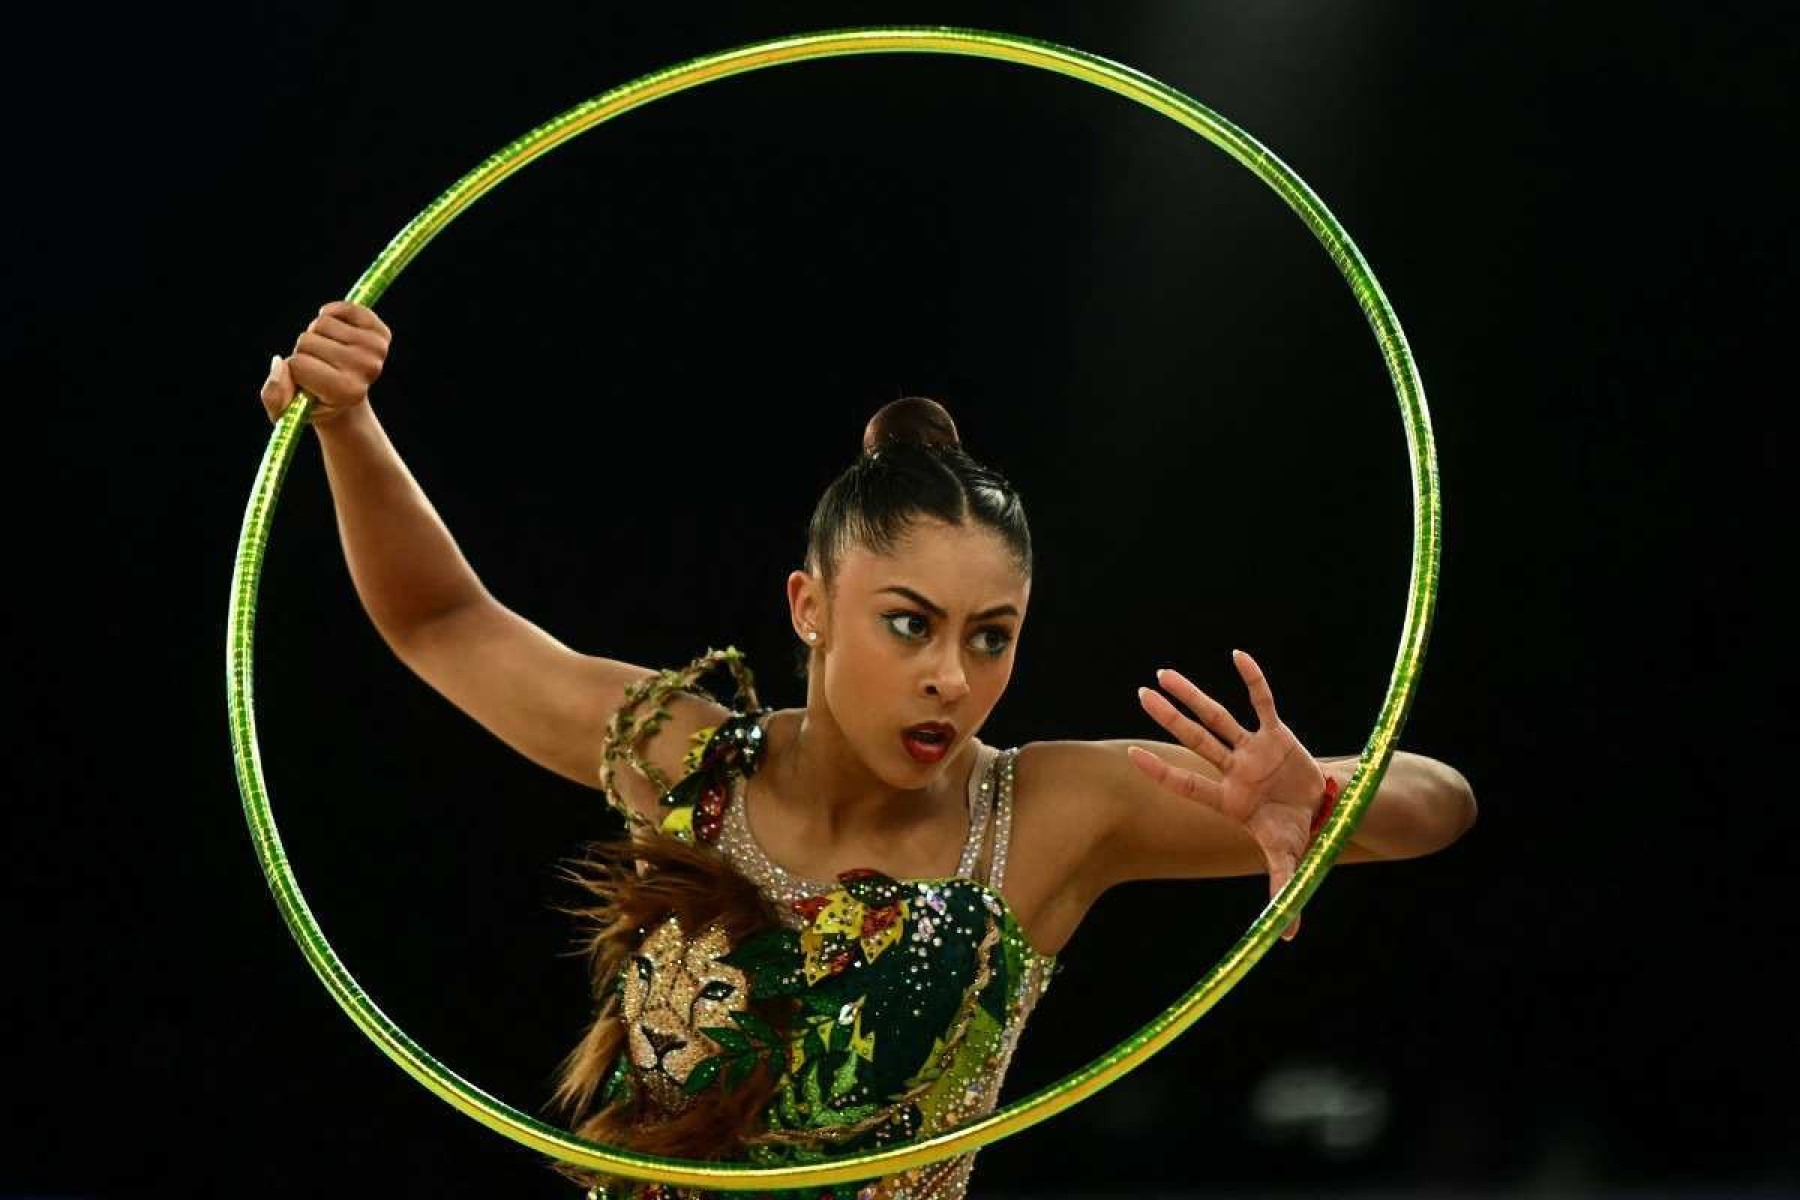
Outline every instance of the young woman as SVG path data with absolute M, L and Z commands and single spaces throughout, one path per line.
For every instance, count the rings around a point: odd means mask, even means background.
M 606 794 L 635 836 L 593 846 L 569 873 L 585 890 L 598 1011 L 590 1031 L 564 1064 L 557 1099 L 581 1135 L 678 1157 L 802 1163 L 936 1133 L 991 1109 L 1020 1031 L 1068 941 L 1097 897 L 1127 880 L 1269 874 L 1272 893 L 1285 884 L 1356 760 L 1313 757 L 1280 720 L 1268 682 L 1249 654 L 1233 652 L 1258 721 L 1252 730 L 1172 669 L 1138 692 L 1145 711 L 1176 740 L 1041 741 L 1002 751 L 977 738 L 1009 682 L 1030 600 L 1032 553 L 1023 504 L 1005 479 L 967 456 L 943 407 L 916 397 L 886 405 L 868 425 L 859 459 L 827 490 L 812 518 L 806 563 L 786 580 L 792 628 L 805 659 L 806 705 L 772 712 L 759 705 L 750 669 L 736 650 L 711 651 L 676 671 L 573 652 L 489 595 L 387 439 L 367 398 L 388 354 L 390 331 L 368 307 L 327 303 L 261 389 L 271 418 L 307 389 L 351 573 L 364 608 L 394 653 L 446 698 L 532 761 Z M 1398 752 L 1339 863 L 1405 859 L 1447 847 L 1476 819 L 1472 790 L 1457 770 L 1421 755 Z M 859 1185 L 807 1191 L 810 1197 L 962 1197 L 973 1155 Z M 678 1197 L 695 1193 L 569 1173 L 618 1195 Z M 702 674 L 729 669 L 739 694 L 728 707 L 698 687 Z

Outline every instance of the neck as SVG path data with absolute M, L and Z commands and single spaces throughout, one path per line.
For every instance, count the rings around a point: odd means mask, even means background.
M 966 781 L 975 744 L 970 741 L 938 772 L 931 783 L 919 788 L 896 788 L 869 770 L 831 715 L 815 680 L 809 684 L 807 708 L 782 715 L 769 726 L 773 789 L 790 825 L 812 843 L 871 843 L 916 826 L 933 812 L 959 781 Z M 955 808 L 963 808 L 958 795 Z

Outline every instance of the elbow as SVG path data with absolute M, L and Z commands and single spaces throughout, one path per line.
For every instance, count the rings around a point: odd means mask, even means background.
M 1453 769 L 1445 767 L 1446 780 L 1439 807 L 1442 814 L 1440 826 L 1440 842 L 1434 849 L 1443 849 L 1459 840 L 1473 828 L 1478 818 L 1478 808 L 1472 787 L 1464 776 Z
M 1412 850 L 1408 858 L 1438 853 L 1454 844 L 1472 829 L 1477 819 L 1478 811 L 1472 787 L 1462 774 L 1446 764 L 1432 760 L 1420 781 L 1421 787 L 1414 805 L 1415 821 Z
M 1462 774 L 1442 762 L 1410 754 L 1405 761 L 1412 764 L 1391 793 L 1384 783 L 1378 821 L 1366 822 L 1352 841 L 1368 856 L 1364 861 L 1413 859 L 1437 853 L 1456 843 L 1475 825 L 1478 809 L 1472 787 Z

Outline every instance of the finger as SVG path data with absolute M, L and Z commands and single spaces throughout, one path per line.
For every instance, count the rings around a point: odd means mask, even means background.
M 377 332 L 384 337 L 390 336 L 388 328 L 371 308 L 348 301 L 332 301 L 320 307 L 319 314 L 333 316 L 357 327 Z
M 341 396 L 360 393 L 360 381 L 327 361 L 308 353 L 297 353 L 289 359 L 289 366 L 294 383 L 317 398 L 325 396 Z
M 1229 747 L 1235 747 L 1250 737 L 1249 733 L 1237 722 L 1228 709 L 1207 695 L 1178 671 L 1165 668 L 1157 672 L 1158 682 L 1195 712 L 1203 723 Z
M 1228 750 L 1204 727 L 1182 713 L 1162 694 L 1151 689 L 1139 687 L 1138 693 L 1141 704 L 1149 715 L 1172 734 L 1183 745 L 1214 765 L 1222 768 L 1228 756 Z
M 310 324 L 309 330 L 338 343 L 366 350 L 379 355 L 384 355 L 387 348 L 387 339 L 375 330 L 354 325 L 335 315 L 320 315 Z
M 383 363 L 381 357 L 371 350 L 334 341 L 320 334 L 308 332 L 302 334 L 295 345 L 295 356 L 308 355 L 328 364 L 349 377 L 356 377 L 363 381 L 362 387 L 379 377 Z
M 1240 674 L 1247 684 L 1252 705 L 1258 716 L 1260 728 L 1272 728 L 1280 722 L 1276 712 L 1272 691 L 1261 668 L 1247 652 L 1240 650 L 1233 650 L 1233 657 Z
M 271 358 L 268 374 L 260 390 L 260 397 L 271 420 L 277 420 L 294 397 L 294 385 L 286 364 L 278 354 Z
M 1127 756 L 1135 766 L 1152 780 L 1186 798 L 1206 804 L 1216 810 L 1220 808 L 1222 791 L 1216 783 L 1190 771 L 1170 765 L 1159 756 L 1138 746 L 1128 746 Z

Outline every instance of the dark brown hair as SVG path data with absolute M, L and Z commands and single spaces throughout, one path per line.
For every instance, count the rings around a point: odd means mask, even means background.
M 915 396 L 894 400 L 878 410 L 865 427 L 862 454 L 826 488 L 809 522 L 805 568 L 819 575 L 830 592 L 844 552 L 853 544 L 880 553 L 890 553 L 919 517 L 935 518 L 951 525 L 980 524 L 999 535 L 1028 579 L 1033 569 L 1033 550 L 1022 498 L 1001 473 L 974 460 L 963 447 L 955 424 L 945 406 L 930 398 Z M 799 672 L 804 678 L 811 653 L 802 645 L 797 647 Z

